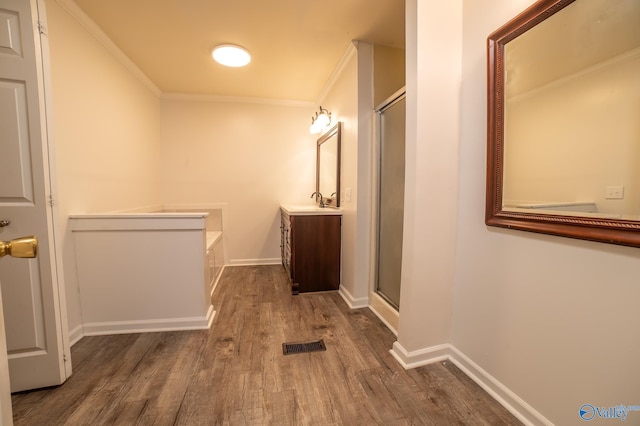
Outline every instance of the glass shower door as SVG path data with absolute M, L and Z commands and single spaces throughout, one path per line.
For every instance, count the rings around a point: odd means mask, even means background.
M 377 110 L 379 122 L 378 182 L 376 287 L 376 292 L 394 308 L 399 311 L 400 299 L 400 286 L 402 255 L 404 202 L 405 160 L 405 93 L 401 92 L 390 99 Z

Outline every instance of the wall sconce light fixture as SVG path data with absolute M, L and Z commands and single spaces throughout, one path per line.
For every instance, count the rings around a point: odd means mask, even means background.
M 331 122 L 331 114 L 328 110 L 323 108 L 320 106 L 319 112 L 315 112 L 315 116 L 312 116 L 312 123 L 310 129 L 310 133 L 315 134 L 320 133 L 327 127 L 328 127 Z

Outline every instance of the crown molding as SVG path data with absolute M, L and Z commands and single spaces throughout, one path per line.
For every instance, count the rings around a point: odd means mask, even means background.
M 345 51 L 342 57 L 334 69 L 332 73 L 328 79 L 325 85 L 318 96 L 316 100 L 316 104 L 321 105 L 330 91 L 333 87 L 341 75 L 351 59 L 353 57 L 357 54 L 357 47 L 360 42 L 355 40 L 350 42 Z

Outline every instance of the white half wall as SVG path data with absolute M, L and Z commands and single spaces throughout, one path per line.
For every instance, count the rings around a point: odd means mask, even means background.
M 206 213 L 161 214 L 82 215 L 71 216 L 70 223 L 76 249 L 77 269 L 80 291 L 84 335 L 129 333 L 133 332 L 190 329 L 205 329 L 210 326 L 215 312 L 211 304 L 209 266 L 206 260 Z

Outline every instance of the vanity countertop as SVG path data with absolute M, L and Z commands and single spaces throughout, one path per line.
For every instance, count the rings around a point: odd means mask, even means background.
M 284 212 L 290 215 L 342 215 L 342 210 L 338 208 L 328 207 L 322 208 L 314 204 L 306 205 L 294 205 L 284 204 L 280 206 Z

